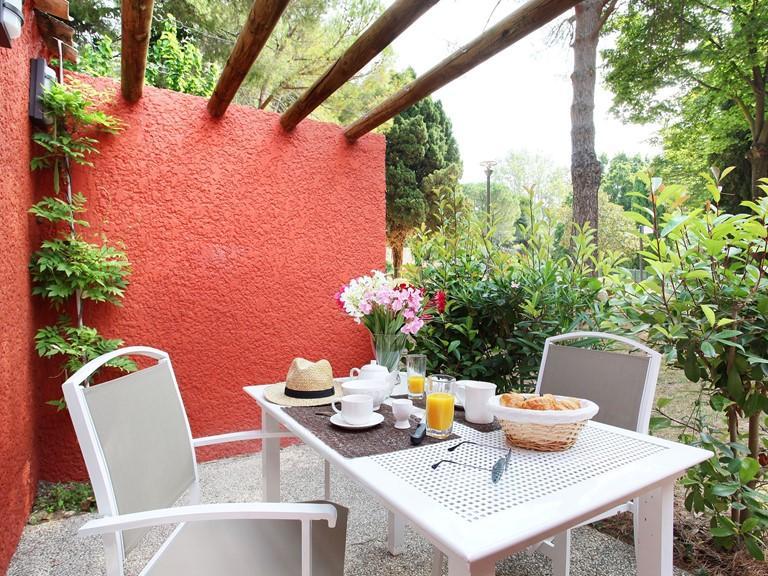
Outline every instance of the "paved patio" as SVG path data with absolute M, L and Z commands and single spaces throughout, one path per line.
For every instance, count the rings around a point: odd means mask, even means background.
M 386 515 L 383 508 L 371 500 L 367 493 L 335 472 L 333 478 L 333 500 L 350 507 L 346 573 L 350 576 L 405 576 L 428 575 L 430 571 L 430 549 L 428 543 L 409 529 L 404 553 L 396 557 L 389 556 L 386 549 Z M 33 526 L 27 526 L 8 571 L 8 576 L 98 576 L 104 573 L 101 539 L 97 538 L 81 538 L 76 535 L 77 528 L 93 515 L 80 515 L 74 517 Z M 200 469 L 204 501 L 209 502 L 257 501 L 261 499 L 261 470 L 260 453 L 251 456 L 227 459 L 201 464 Z M 574 533 L 571 575 L 576 576 L 635 576 L 633 548 L 591 528 L 581 528 Z M 295 446 L 282 451 L 283 475 L 282 493 L 285 500 L 304 500 L 322 498 L 323 462 L 304 446 Z M 521 554 L 497 564 L 497 576 L 542 576 L 550 574 L 549 561 L 542 556 Z M 151 533 L 144 544 L 128 558 L 127 574 L 137 574 L 146 558 L 155 550 L 160 534 Z M 685 572 L 676 570 L 675 575 L 686 576 Z

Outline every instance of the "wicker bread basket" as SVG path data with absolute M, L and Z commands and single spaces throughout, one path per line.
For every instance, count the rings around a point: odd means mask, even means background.
M 508 407 L 501 405 L 499 400 L 500 396 L 496 396 L 489 401 L 492 413 L 497 417 L 509 445 L 530 450 L 554 452 L 566 450 L 574 445 L 584 424 L 598 412 L 599 408 L 596 404 L 588 400 L 580 399 L 581 408 L 573 410 L 534 410 Z M 527 394 L 526 398 L 534 395 Z

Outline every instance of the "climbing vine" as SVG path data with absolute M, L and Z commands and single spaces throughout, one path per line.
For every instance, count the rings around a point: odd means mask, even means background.
M 63 378 L 67 377 L 88 361 L 121 346 L 122 340 L 105 338 L 94 328 L 85 323 L 85 304 L 90 303 L 110 303 L 119 306 L 128 282 L 130 267 L 126 254 L 120 249 L 110 244 L 105 236 L 85 235 L 90 223 L 84 218 L 87 200 L 83 194 L 73 191 L 72 166 L 92 167 L 89 157 L 98 152 L 97 134 L 117 134 L 124 127 L 120 120 L 98 109 L 106 96 L 87 85 L 79 83 L 55 83 L 43 93 L 43 105 L 51 122 L 46 131 L 36 132 L 32 137 L 42 152 L 31 160 L 31 169 L 51 171 L 53 194 L 45 197 L 30 208 L 30 212 L 46 224 L 47 237 L 32 256 L 30 264 L 34 294 L 43 297 L 60 314 L 57 323 L 39 328 L 35 336 L 36 350 L 42 358 L 60 358 Z M 107 365 L 127 372 L 137 369 L 132 360 L 118 357 Z M 64 408 L 63 399 L 49 401 L 60 409 Z

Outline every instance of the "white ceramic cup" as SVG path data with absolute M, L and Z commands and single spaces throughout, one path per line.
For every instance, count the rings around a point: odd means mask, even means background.
M 341 415 L 342 419 L 350 425 L 363 425 L 370 421 L 373 411 L 373 400 L 371 396 L 362 394 L 352 394 L 341 397 L 341 409 L 337 408 L 336 402 L 331 404 L 332 409 Z
M 413 409 L 413 402 L 409 399 L 392 399 L 392 411 L 396 420 L 394 427 L 398 429 L 406 429 L 410 428 L 411 424 L 409 419 Z
M 463 381 L 464 397 L 463 402 L 465 413 L 465 417 L 468 422 L 478 424 L 488 424 L 493 422 L 493 415 L 490 409 L 489 400 L 495 396 L 496 390 L 496 385 L 490 382 L 476 381 Z

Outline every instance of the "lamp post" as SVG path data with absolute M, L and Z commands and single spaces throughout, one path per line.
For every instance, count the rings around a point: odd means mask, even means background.
M 480 163 L 485 169 L 486 179 L 486 211 L 487 215 L 486 234 L 490 230 L 491 216 L 491 176 L 493 172 L 493 167 L 498 163 L 493 160 L 487 160 Z

